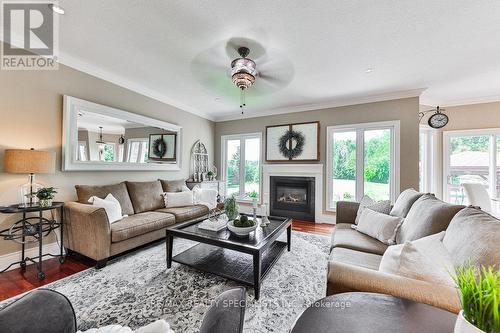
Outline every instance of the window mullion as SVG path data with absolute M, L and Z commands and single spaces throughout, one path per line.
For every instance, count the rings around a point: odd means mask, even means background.
M 364 130 L 359 128 L 356 132 L 356 190 L 356 199 L 359 203 L 364 195 Z
M 496 156 L 497 146 L 496 137 L 493 133 L 491 136 L 490 134 L 490 150 L 489 177 L 490 196 L 493 198 L 497 197 L 496 185 L 497 179 L 497 172 L 496 174 L 497 164 Z
M 240 182 L 239 186 L 240 188 L 239 192 L 240 194 L 240 198 L 244 198 L 245 186 L 245 139 L 241 137 L 240 142 Z

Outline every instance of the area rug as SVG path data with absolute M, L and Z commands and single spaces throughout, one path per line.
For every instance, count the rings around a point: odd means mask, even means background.
M 175 332 L 189 333 L 198 331 L 205 312 L 213 299 L 225 290 L 238 286 L 238 283 L 210 274 L 201 272 L 176 263 L 170 269 L 166 268 L 164 243 L 158 243 L 110 261 L 101 271 L 92 268 L 51 284 L 45 287 L 61 292 L 69 298 L 75 310 L 79 329 L 84 330 L 111 324 L 119 324 L 129 326 L 134 329 L 159 319 L 165 319 Z M 247 288 L 247 307 L 243 332 L 288 332 L 293 322 L 307 306 L 316 300 L 325 296 L 329 241 L 328 237 L 298 232 L 292 232 L 292 251 L 283 254 L 262 283 L 260 300 L 255 301 L 252 288 Z M 181 239 L 174 239 L 174 254 L 182 251 L 197 243 Z

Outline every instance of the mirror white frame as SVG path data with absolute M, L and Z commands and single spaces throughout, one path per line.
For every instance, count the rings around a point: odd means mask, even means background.
M 63 127 L 62 150 L 62 170 L 65 171 L 177 171 L 181 170 L 182 150 L 182 127 L 170 123 L 139 115 L 129 112 L 80 99 L 70 96 L 64 95 L 63 102 Z M 94 113 L 110 116 L 153 127 L 160 128 L 177 133 L 176 146 L 177 160 L 170 162 L 137 163 L 121 162 L 76 161 L 76 146 L 78 143 L 78 134 L 77 121 L 79 109 L 84 109 Z

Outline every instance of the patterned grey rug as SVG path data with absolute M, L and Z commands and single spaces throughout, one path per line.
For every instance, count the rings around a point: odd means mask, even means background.
M 113 260 L 104 269 L 96 270 L 92 268 L 46 286 L 62 293 L 70 299 L 76 312 L 78 325 L 81 330 L 112 324 L 119 324 L 129 326 L 134 329 L 159 319 L 166 319 L 176 333 L 197 332 L 209 304 L 219 293 L 238 285 L 236 283 L 214 275 L 205 273 L 174 263 L 170 270 L 166 268 L 164 243 L 159 243 Z M 247 308 L 245 317 L 244 332 L 288 332 L 293 322 L 307 305 L 324 296 L 326 291 L 326 274 L 329 243 L 328 237 L 298 232 L 292 232 L 292 251 L 284 253 L 263 281 L 260 300 L 255 301 L 252 288 L 247 290 Z M 180 239 L 174 239 L 174 254 L 183 251 L 196 243 Z

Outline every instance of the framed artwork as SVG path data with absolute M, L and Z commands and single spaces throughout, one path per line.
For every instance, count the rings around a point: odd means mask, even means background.
M 282 125 L 266 126 L 266 162 L 272 162 L 299 161 L 319 161 L 320 157 L 319 147 L 320 135 L 320 124 L 318 120 L 314 122 L 300 123 Z
M 149 134 L 149 142 L 148 159 L 156 161 L 176 161 L 176 140 L 177 134 L 171 133 L 173 134 Z

